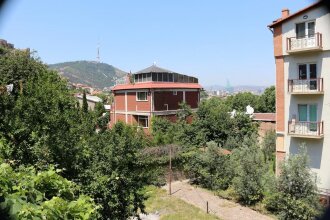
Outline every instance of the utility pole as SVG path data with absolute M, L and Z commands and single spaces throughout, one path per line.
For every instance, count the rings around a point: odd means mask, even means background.
M 172 174 L 172 161 L 171 163 L 172 155 L 172 145 L 169 145 L 169 149 L 170 147 L 169 152 L 169 195 L 171 195 L 171 190 Z

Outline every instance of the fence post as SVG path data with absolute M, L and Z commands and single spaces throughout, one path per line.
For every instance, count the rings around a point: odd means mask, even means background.
M 209 213 L 209 209 L 208 200 L 206 203 L 207 211 L 207 215 Z

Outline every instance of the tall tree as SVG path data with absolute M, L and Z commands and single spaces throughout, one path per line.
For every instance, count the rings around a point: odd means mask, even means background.
M 83 190 L 94 198 L 97 203 L 101 205 L 100 212 L 104 219 L 126 219 L 130 216 L 137 215 L 139 210 L 144 211 L 144 206 L 143 202 L 145 198 L 143 194 L 143 189 L 148 183 L 147 173 L 143 164 L 138 155 L 139 150 L 142 150 L 145 144 L 144 135 L 143 131 L 139 131 L 134 127 L 128 126 L 118 121 L 113 128 L 96 136 L 90 140 L 88 157 L 87 161 L 89 161 L 84 172 L 80 178 L 84 186 Z
M 225 101 L 226 105 L 230 108 L 230 111 L 234 110 L 234 109 L 241 112 L 245 112 L 246 110 L 246 106 L 250 105 L 252 107 L 255 109 L 258 107 L 258 96 L 253 94 L 250 92 L 244 92 L 240 93 L 227 97 Z
M 88 111 L 88 104 L 86 96 L 86 92 L 84 89 L 83 94 L 82 107 L 82 111 L 85 113 L 89 112 Z
M 262 200 L 263 196 L 263 191 L 264 185 L 263 178 L 266 172 L 266 167 L 264 161 L 263 154 L 260 148 L 257 144 L 257 137 L 249 137 L 251 138 L 246 138 L 242 144 L 243 146 L 235 150 L 231 156 L 232 164 L 233 171 L 235 176 L 233 180 L 233 186 L 240 199 L 242 203 L 249 204 L 249 205 L 254 204 Z
M 258 102 L 257 110 L 258 112 L 273 113 L 275 112 L 275 99 L 276 101 L 275 94 L 275 86 L 271 86 L 271 87 L 266 88 L 263 94 L 259 97 Z

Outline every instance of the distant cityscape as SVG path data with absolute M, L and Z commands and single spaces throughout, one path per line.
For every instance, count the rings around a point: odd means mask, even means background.
M 239 93 L 246 92 L 250 92 L 253 94 L 257 95 L 261 95 L 268 86 L 262 86 L 244 85 L 232 86 L 228 83 L 227 82 L 227 86 L 222 86 L 218 85 L 208 86 L 204 87 L 204 89 L 208 95 L 210 97 L 214 96 L 221 97 L 225 97 L 229 95 L 233 95 Z

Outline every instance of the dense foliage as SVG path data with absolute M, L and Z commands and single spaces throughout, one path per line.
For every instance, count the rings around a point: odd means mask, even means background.
M 129 216 L 137 214 L 138 211 L 144 211 L 144 206 L 143 202 L 145 198 L 142 191 L 148 182 L 148 176 L 144 173 L 145 169 L 144 163 L 140 160 L 139 153 L 145 146 L 144 136 L 143 132 L 137 132 L 135 127 L 126 126 L 122 123 L 118 123 L 110 130 L 102 133 L 89 140 L 92 147 L 86 160 L 87 165 L 85 170 L 81 175 L 82 186 L 84 186 L 83 191 L 93 197 L 97 203 L 101 205 L 100 212 L 104 219 L 115 219 L 121 216 L 121 219 L 127 219 Z
M 228 188 L 231 183 L 232 179 L 232 173 L 230 167 L 230 155 L 225 155 L 222 151 L 223 149 L 216 146 L 216 144 L 211 142 L 204 153 L 201 148 L 199 151 L 195 151 L 189 158 L 189 163 L 186 164 L 186 168 L 188 171 L 193 182 L 207 188 L 214 190 L 220 190 L 218 189 L 224 190 Z
M 316 187 L 308 167 L 306 154 L 291 157 L 284 163 L 281 176 L 277 179 L 274 173 L 276 137 L 275 131 L 268 131 L 262 139 L 257 136 L 257 125 L 247 114 L 238 111 L 233 117 L 230 113 L 231 107 L 227 105 L 228 100 L 213 98 L 207 100 L 203 100 L 196 113 L 193 113 L 193 121 L 190 125 L 183 120 L 173 123 L 163 118 L 153 118 L 152 125 L 152 133 L 154 137 L 154 144 L 161 145 L 175 143 L 181 147 L 176 160 L 183 164 L 186 172 L 193 182 L 207 188 L 218 191 L 222 195 L 228 198 L 234 199 L 246 205 L 256 205 L 261 202 L 269 211 L 273 212 L 283 219 L 310 219 L 318 214 L 316 195 Z M 271 87 L 268 91 L 275 91 Z
M 246 106 L 251 105 L 249 106 L 253 107 L 255 112 L 266 113 L 274 113 L 275 111 L 275 86 L 271 86 L 271 87 L 266 88 L 263 94 L 259 96 L 259 95 L 252 94 L 251 92 L 244 92 L 233 95 L 227 97 L 225 101 L 227 106 L 232 110 L 234 109 L 238 111 L 244 111 L 246 110 Z
M 305 147 L 302 147 L 300 153 L 296 155 L 291 155 L 281 167 L 281 173 L 276 183 L 276 187 L 273 193 L 267 198 L 266 203 L 268 209 L 278 213 L 281 219 L 311 219 L 320 214 L 320 209 L 317 194 L 317 189 L 313 174 L 308 165 L 308 159 Z
M 317 214 L 316 189 L 307 165 L 306 155 L 291 157 L 283 166 L 281 175 L 276 181 L 274 173 L 275 132 L 269 132 L 260 143 L 257 136 L 258 125 L 245 112 L 246 105 L 250 105 L 263 112 L 273 111 L 275 89 L 271 86 L 260 98 L 248 93 L 243 93 L 232 96 L 224 100 L 213 98 L 201 101 L 198 111 L 194 113 L 186 103 L 182 103 L 177 115 L 179 120 L 175 123 L 159 117 L 152 117 L 151 136 L 147 136 L 138 128 L 118 123 L 110 130 L 106 130 L 109 117 L 102 104 L 95 105 L 95 111 L 90 111 L 85 107 L 79 106 L 64 80 L 27 52 L 0 48 L 0 163 L 0 213 L 7 218 L 62 219 L 126 219 L 144 211 L 144 187 L 149 184 L 163 184 L 166 175 L 170 149 L 172 156 L 172 165 L 178 170 L 184 170 L 195 183 L 219 192 L 229 190 L 243 204 L 251 205 L 261 202 L 265 203 L 267 208 L 285 219 L 309 219 Z M 4 91 L 4 86 L 12 83 L 15 87 L 12 92 Z M 238 110 L 234 116 L 229 113 L 234 109 Z
M 256 142 L 256 138 L 252 137 L 244 140 L 241 148 L 235 150 L 231 156 L 231 165 L 233 170 L 234 176 L 233 183 L 233 187 L 242 203 L 251 205 L 262 200 L 263 196 L 264 188 L 264 183 L 263 178 L 267 171 L 262 152 L 260 148 Z
M 78 196 L 79 191 L 76 185 L 62 177 L 58 174 L 59 170 L 55 170 L 53 166 L 47 170 L 38 172 L 32 167 L 19 167 L 16 172 L 8 163 L 2 163 L 0 166 L 0 213 L 1 219 L 83 219 L 85 220 L 95 218 L 97 213 L 97 207 L 91 198 L 82 194 Z
M 38 60 L 25 51 L 1 49 L 0 62 L 0 87 L 13 83 L 15 89 L 10 93 L 1 91 L 0 98 L 0 157 L 11 164 L 12 173 L 23 173 L 29 175 L 20 167 L 28 167 L 31 176 L 39 176 L 46 172 L 54 172 L 51 167 L 55 166 L 63 171 L 53 176 L 48 176 L 50 183 L 46 187 L 52 190 L 52 183 L 57 184 L 57 180 L 79 186 L 79 191 L 89 195 L 99 207 L 96 211 L 95 206 L 89 197 L 63 198 L 57 194 L 53 195 L 54 199 L 40 200 L 38 210 L 45 215 L 43 210 L 46 206 L 53 209 L 48 212 L 58 210 L 56 217 L 47 219 L 72 219 L 77 217 L 65 216 L 75 211 L 77 215 L 84 214 L 84 218 L 117 219 L 136 215 L 138 211 L 143 211 L 143 202 L 145 198 L 142 193 L 142 189 L 149 181 L 144 172 L 144 165 L 139 158 L 138 150 L 147 145 L 143 135 L 134 128 L 124 125 L 118 125 L 113 131 L 105 131 L 106 123 L 103 122 L 103 107 L 97 107 L 95 112 L 83 110 L 67 88 L 67 83 L 55 72 L 50 70 Z M 11 207 L 15 207 L 21 203 L 18 199 L 0 207 L 2 214 L 12 215 Z M 11 198 L 11 193 L 16 193 L 15 189 L 1 198 L 6 201 Z M 102 128 L 99 133 L 94 132 L 96 127 Z M 9 176 L 5 176 L 3 181 L 10 181 Z M 93 217 L 87 214 L 93 209 Z M 82 208 L 86 212 L 78 212 Z M 65 189 L 59 188 L 60 193 Z M 29 181 L 33 184 L 32 177 Z

